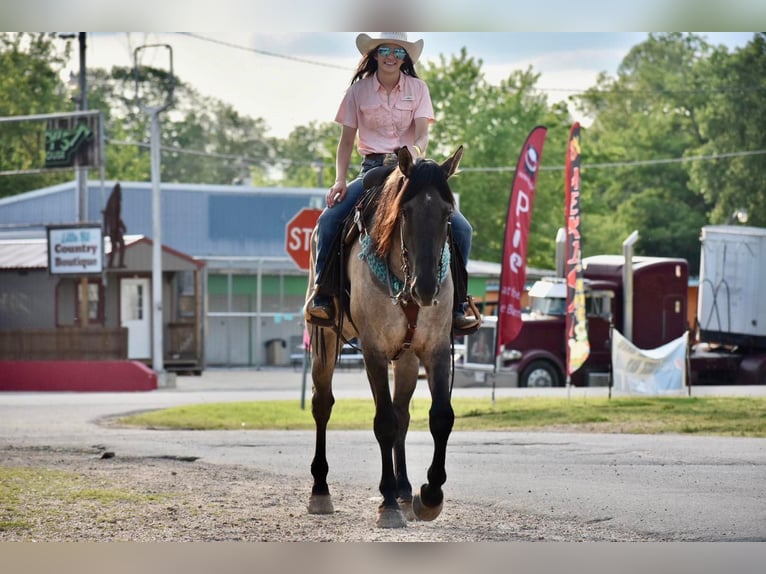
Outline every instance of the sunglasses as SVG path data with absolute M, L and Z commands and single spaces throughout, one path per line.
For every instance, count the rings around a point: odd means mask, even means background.
M 407 54 L 406 50 L 400 47 L 392 48 L 385 46 L 381 46 L 377 48 L 377 54 L 382 57 L 387 57 L 393 52 L 395 58 L 399 60 L 403 60 Z

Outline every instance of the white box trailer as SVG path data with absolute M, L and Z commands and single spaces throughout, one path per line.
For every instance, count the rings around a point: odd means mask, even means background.
M 701 254 L 699 290 L 697 316 L 699 323 L 699 339 L 706 343 L 738 346 L 744 349 L 766 349 L 766 228 L 726 225 L 704 226 L 701 233 Z

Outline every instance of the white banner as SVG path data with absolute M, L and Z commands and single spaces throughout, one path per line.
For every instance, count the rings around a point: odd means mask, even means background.
M 686 368 L 688 344 L 688 331 L 678 338 L 656 349 L 644 350 L 635 346 L 615 329 L 612 338 L 612 359 L 614 390 L 634 394 L 650 395 L 665 394 L 677 394 L 686 390 Z

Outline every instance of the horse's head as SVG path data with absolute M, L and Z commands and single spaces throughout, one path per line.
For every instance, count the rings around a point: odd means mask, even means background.
M 419 306 L 429 306 L 436 303 L 442 279 L 449 270 L 444 268 L 444 257 L 448 239 L 450 218 L 455 208 L 455 200 L 447 179 L 456 172 L 463 152 L 462 145 L 455 153 L 441 164 L 431 160 L 422 160 L 416 163 L 405 146 L 399 151 L 397 168 L 387 179 L 381 196 L 372 236 L 379 256 L 387 259 L 394 245 L 398 245 L 405 288 Z

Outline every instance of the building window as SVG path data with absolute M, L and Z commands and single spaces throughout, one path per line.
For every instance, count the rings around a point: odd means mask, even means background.
M 195 294 L 195 273 L 192 271 L 180 271 L 177 276 L 178 304 L 178 318 L 182 320 L 195 317 L 195 307 L 196 303 Z
M 87 300 L 88 324 L 93 325 L 104 325 L 104 289 L 100 279 L 89 279 L 87 285 Z M 80 303 L 80 295 L 81 291 L 79 282 L 76 285 L 76 311 L 78 319 L 77 323 L 82 324 L 79 317 Z

